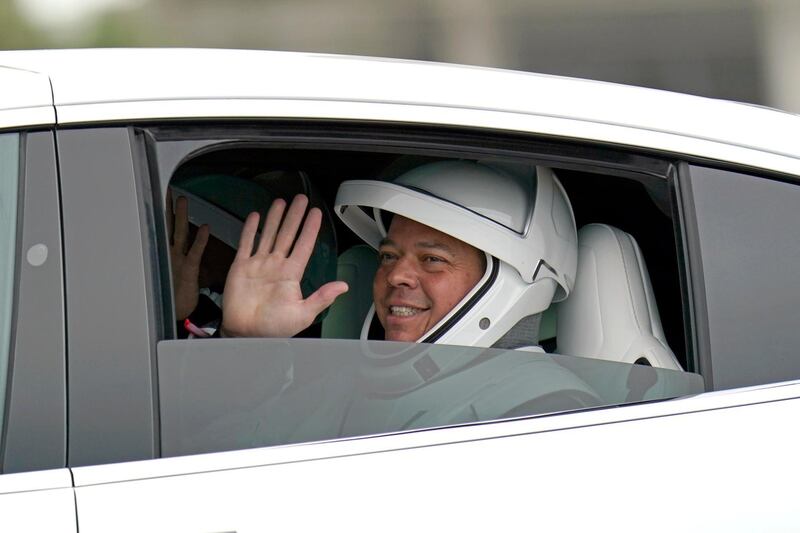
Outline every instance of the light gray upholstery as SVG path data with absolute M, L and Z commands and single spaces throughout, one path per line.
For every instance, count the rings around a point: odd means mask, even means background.
M 558 305 L 558 352 L 562 354 L 605 359 L 629 363 L 646 362 L 652 366 L 680 370 L 680 365 L 666 342 L 647 269 L 638 245 L 631 235 L 612 226 L 601 224 L 589 224 L 578 231 L 578 269 L 574 290 L 568 299 Z
M 367 245 L 355 245 L 340 255 L 337 261 L 337 280 L 345 281 L 349 287 L 348 291 L 336 299 L 322 323 L 322 338 L 358 339 L 364 322 L 373 300 L 372 293 L 372 284 L 378 265 L 377 252 Z

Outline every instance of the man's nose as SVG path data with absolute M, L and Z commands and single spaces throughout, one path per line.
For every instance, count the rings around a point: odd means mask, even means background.
M 401 287 L 416 288 L 418 281 L 416 269 L 412 261 L 408 258 L 401 257 L 393 264 L 387 275 L 387 282 L 393 287 Z

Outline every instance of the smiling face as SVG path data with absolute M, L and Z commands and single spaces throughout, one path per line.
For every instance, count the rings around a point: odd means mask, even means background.
M 414 342 L 418 340 L 446 315 L 480 280 L 485 270 L 485 255 L 474 247 L 432 228 L 400 216 L 394 216 L 387 237 L 383 240 L 379 249 L 380 265 L 374 278 L 373 292 L 376 314 L 385 331 L 385 340 Z

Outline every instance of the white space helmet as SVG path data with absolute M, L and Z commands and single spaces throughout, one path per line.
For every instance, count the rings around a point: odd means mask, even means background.
M 452 160 L 425 164 L 403 174 L 392 182 L 357 180 L 343 182 L 339 187 L 334 210 L 345 224 L 371 246 L 377 249 L 388 232 L 380 212 L 385 211 L 403 216 L 440 231 L 475 247 L 487 254 L 487 268 L 480 281 L 453 309 L 417 341 L 422 342 L 488 347 L 512 348 L 538 343 L 538 315 L 553 302 L 566 298 L 574 284 L 577 262 L 577 241 L 575 223 L 570 203 L 562 186 L 550 168 Z M 366 318 L 361 337 L 366 338 L 374 314 L 374 305 Z

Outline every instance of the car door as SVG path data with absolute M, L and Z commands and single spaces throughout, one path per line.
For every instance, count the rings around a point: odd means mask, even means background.
M 483 424 L 472 429 L 428 429 L 452 423 L 413 410 L 414 398 L 396 410 L 399 425 L 337 428 L 336 419 L 347 406 L 348 374 L 320 382 L 317 378 L 341 357 L 357 354 L 358 341 L 303 339 L 266 341 L 257 339 L 175 340 L 163 213 L 164 190 L 170 177 L 195 168 L 219 168 L 220 163 L 287 160 L 286 146 L 308 145 L 301 161 L 324 157 L 319 145 L 343 144 L 317 166 L 342 173 L 332 162 L 356 161 L 351 170 L 391 160 L 398 154 L 352 151 L 377 135 L 398 134 L 391 127 L 375 128 L 288 126 L 256 123 L 251 125 L 106 127 L 61 129 L 58 134 L 63 194 L 68 288 L 82 298 L 68 300 L 68 314 L 82 319 L 68 320 L 70 349 L 70 465 L 74 472 L 81 531 L 101 531 L 105 529 L 215 531 L 262 529 L 273 525 L 301 529 L 340 522 L 358 529 L 371 528 L 400 498 L 405 483 L 374 477 L 378 471 L 399 472 L 409 464 L 436 471 L 435 461 L 426 457 L 433 448 L 450 457 L 445 470 L 453 472 L 473 462 L 479 465 L 478 484 L 490 483 L 485 470 L 499 454 L 520 462 L 537 434 L 602 424 L 606 418 L 555 418 L 529 426 Z M 583 393 L 582 365 L 575 357 L 569 370 L 548 355 L 538 356 L 511 351 L 497 359 L 499 369 L 511 377 L 537 377 L 542 385 L 558 389 L 558 378 Z M 588 374 L 598 373 L 625 388 L 610 391 L 623 398 L 601 401 L 604 406 L 626 401 L 639 378 L 677 379 L 682 388 L 659 397 L 702 391 L 702 380 L 696 375 L 591 360 Z M 281 399 L 289 375 L 294 384 L 306 380 L 308 394 L 289 395 L 284 421 L 304 420 L 305 426 L 285 437 L 258 430 L 263 408 L 269 411 L 275 395 Z M 507 467 L 496 498 L 510 497 L 524 481 Z M 453 489 L 448 474 L 421 499 Z M 528 398 L 500 408 L 492 397 L 481 405 L 506 413 Z M 420 430 L 405 436 L 369 437 L 402 429 Z M 436 511 L 423 503 L 418 516 L 431 521 Z M 476 150 L 487 142 L 482 137 L 458 148 Z M 134 506 L 149 510 L 118 523 Z M 303 446 L 264 449 L 264 445 L 306 442 Z M 532 365 L 522 375 L 514 364 L 521 359 Z M 326 507 L 323 514 L 304 512 L 308 505 Z M 480 519 L 484 521 L 496 512 L 496 499 Z M 501 448 L 483 452 L 485 444 L 495 439 Z M 424 129 L 406 143 L 431 135 Z M 314 173 L 320 188 L 326 179 Z M 519 444 L 512 436 L 528 435 Z M 408 525 L 411 515 L 397 523 Z M 627 411 L 621 419 L 638 415 Z M 378 504 L 380 492 L 388 497 Z
M 0 68 L 0 83 L 5 94 L 0 109 L 0 247 L 3 251 L 0 266 L 0 418 L 3 422 L 2 445 L 2 473 L 0 477 L 0 519 L 3 530 L 74 532 L 77 526 L 71 474 L 66 467 L 66 397 L 62 252 L 60 233 L 60 215 L 54 139 L 51 129 L 54 115 L 48 80 L 38 74 Z
M 165 531 L 194 532 L 288 530 L 406 531 L 411 530 L 522 531 L 540 528 L 550 531 L 640 531 L 644 523 L 649 531 L 787 531 L 798 519 L 793 481 L 800 472 L 793 457 L 798 425 L 783 423 L 794 418 L 800 405 L 797 387 L 753 391 L 741 395 L 725 394 L 616 409 L 342 441 L 191 456 L 128 464 L 74 469 L 82 531 Z M 690 460 L 683 451 L 699 442 L 707 451 Z
M 238 416 L 260 392 L 285 389 L 281 380 L 298 369 L 282 365 L 306 347 L 328 357 L 347 342 L 293 339 L 268 342 L 254 339 L 175 340 L 163 209 L 166 184 L 178 168 L 218 168 L 217 153 L 238 163 L 270 143 L 296 146 L 308 140 L 289 134 L 286 124 L 257 123 L 241 128 L 173 125 L 61 129 L 59 133 L 67 256 L 67 284 L 83 298 L 68 302 L 70 335 L 70 452 L 81 530 L 224 531 L 337 527 L 355 530 L 436 527 L 515 529 L 532 525 L 590 527 L 599 519 L 612 520 L 623 529 L 634 529 L 679 491 L 687 491 L 691 511 L 717 517 L 742 497 L 725 484 L 735 460 L 756 448 L 755 433 L 780 445 L 762 464 L 768 471 L 795 472 L 786 459 L 797 436 L 795 427 L 778 422 L 797 411 L 797 386 L 791 386 L 501 422 L 478 421 L 458 427 L 413 427 L 413 419 L 400 435 L 375 435 L 381 431 L 308 439 L 298 446 L 273 446 L 229 430 L 259 419 Z M 774 479 L 768 490 L 750 499 L 757 510 L 783 524 L 794 517 L 785 483 Z M 337 146 L 347 134 L 326 123 L 327 138 L 318 130 L 301 132 L 317 144 L 301 155 L 321 157 L 335 144 L 341 161 L 354 159 L 356 149 Z M 666 377 L 668 372 L 594 361 L 626 394 L 634 390 L 635 375 Z M 586 172 L 571 176 L 575 184 L 607 169 L 600 150 L 591 150 L 590 162 L 571 160 L 565 167 L 577 166 Z M 535 152 L 535 157 L 555 164 L 579 149 L 568 143 L 562 150 L 547 142 L 547 153 Z M 647 160 L 648 173 L 667 168 L 654 185 L 671 195 L 670 163 Z M 683 452 L 688 440 L 702 442 L 716 453 L 695 462 Z M 331 405 L 317 403 L 300 418 L 330 420 Z M 678 514 L 660 517 L 656 529 L 686 528 L 684 517 Z M 595 192 L 609 188 L 615 175 L 597 177 L 598 188 L 582 191 L 588 206 Z M 748 529 L 756 519 L 739 523 L 699 521 L 689 525 L 703 531 L 718 523 Z M 193 433 L 222 438 L 224 446 L 197 445 Z M 366 127 L 357 143 L 371 143 L 386 132 Z M 689 368 L 698 369 L 691 347 L 685 347 L 681 359 Z M 750 462 L 741 468 L 749 483 L 756 483 L 758 472 Z M 702 497 L 706 475 L 714 479 L 713 498 Z M 214 418 L 233 413 L 232 425 L 215 425 Z M 591 512 L 574 513 L 576 493 Z M 462 139 L 458 149 L 475 157 L 475 147 Z M 680 291 L 671 314 L 683 318 Z M 265 161 L 286 155 L 270 146 Z M 647 200 L 646 186 L 636 186 L 637 198 Z M 634 222 L 645 225 L 642 215 L 631 208 Z M 528 357 L 546 366 L 557 359 Z M 612 149 L 609 157 L 616 166 L 622 158 Z M 671 224 L 664 234 L 675 240 Z M 406 137 L 391 148 L 412 142 Z

